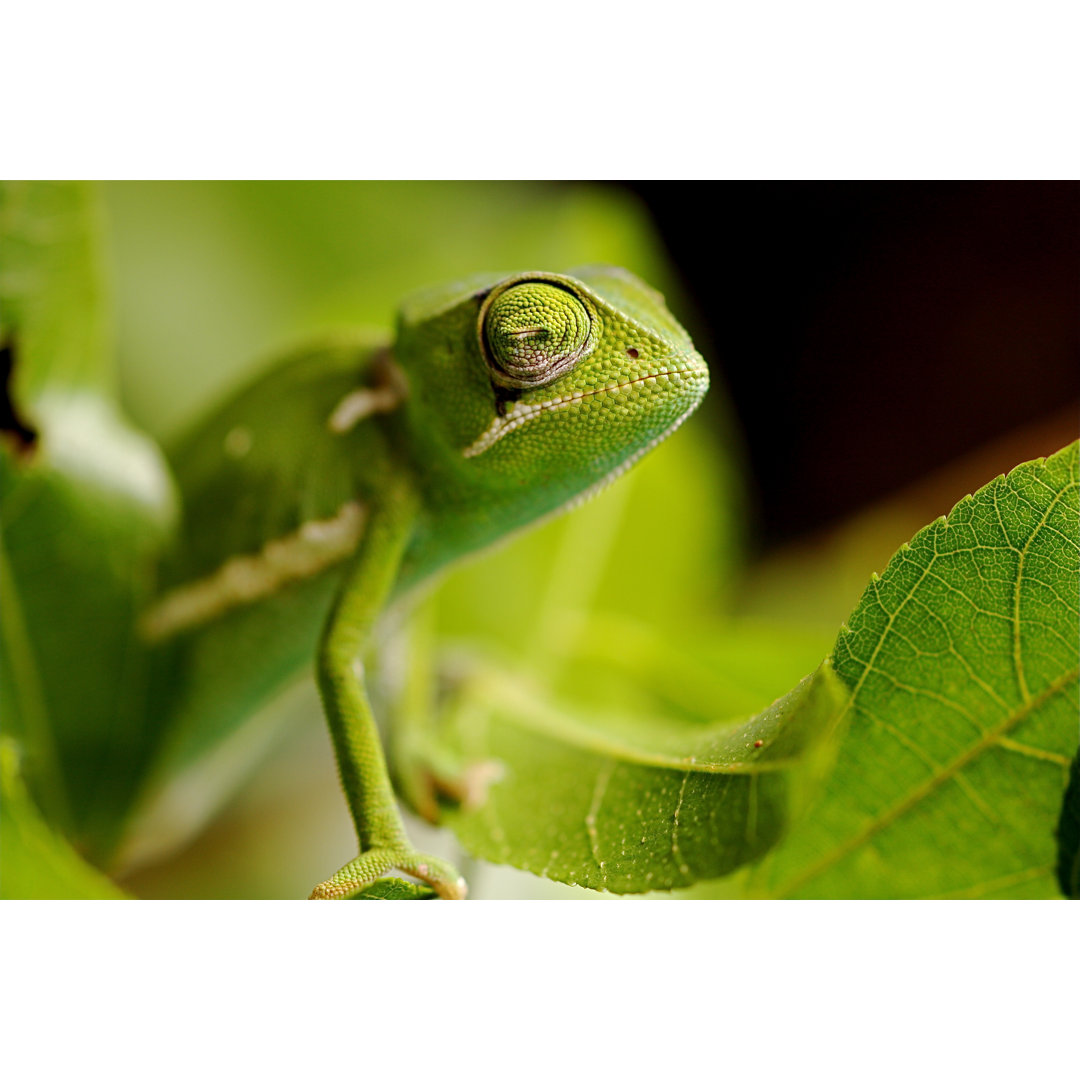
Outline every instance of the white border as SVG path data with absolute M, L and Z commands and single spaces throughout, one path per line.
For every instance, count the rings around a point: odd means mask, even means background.
M 78 1074 L 122 1077 L 377 1075 L 381 1072 L 493 1076 L 827 1075 L 833 1077 L 1059 1076 L 1074 1059 L 1075 995 L 1070 993 L 1079 959 L 1074 910 L 1065 902 L 705 902 L 604 904 L 548 902 L 311 904 L 303 902 L 9 902 L 0 906 L 6 929 L 0 1015 L 5 1016 L 4 1061 L 8 1074 L 44 1080 Z
M 310 0 L 301 6 L 194 0 L 184 5 L 36 0 L 4 8 L 0 93 L 5 118 L 0 170 L 8 178 L 315 178 L 1073 178 L 1078 173 L 1078 140 L 1073 137 L 1078 80 L 1070 5 L 1033 0 L 1021 5 L 993 0 L 909 0 L 905 3 L 671 0 L 660 6 L 548 0 L 542 7 L 478 1 L 378 5 Z

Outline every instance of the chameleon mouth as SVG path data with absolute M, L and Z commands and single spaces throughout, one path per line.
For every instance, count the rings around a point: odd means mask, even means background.
M 654 385 L 658 388 L 682 391 L 693 390 L 697 392 L 688 397 L 687 414 L 694 408 L 708 387 L 709 373 L 703 362 L 699 361 L 682 367 L 666 369 L 625 381 L 561 396 L 548 401 L 530 403 L 516 402 L 508 408 L 504 415 L 494 417 L 486 430 L 469 446 L 461 452 L 466 459 L 479 456 L 506 436 L 545 413 L 569 407 L 586 399 L 600 395 L 625 393 L 636 386 Z

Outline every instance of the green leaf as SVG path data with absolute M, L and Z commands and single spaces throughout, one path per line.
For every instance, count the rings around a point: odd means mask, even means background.
M 686 717 L 663 717 L 625 707 L 611 714 L 547 700 L 536 686 L 492 672 L 473 673 L 460 689 L 446 721 L 445 746 L 463 762 L 466 800 L 446 818 L 469 852 L 492 861 L 507 863 L 559 881 L 622 893 L 684 887 L 727 874 L 775 845 L 804 797 L 812 759 L 820 770 L 825 739 L 844 703 L 844 690 L 826 664 L 782 699 L 749 720 L 706 723 Z
M 14 366 L 11 388 L 15 413 L 31 421 L 37 438 L 29 445 L 0 440 L 0 583 L 4 597 L 0 620 L 0 692 L 6 729 L 22 746 L 26 782 L 49 821 L 98 858 L 111 846 L 138 781 L 147 746 L 158 729 L 142 707 L 143 652 L 134 637 L 134 620 L 150 589 L 155 557 L 171 525 L 172 487 L 162 459 L 151 442 L 128 425 L 111 397 L 97 242 L 98 209 L 93 189 L 80 185 L 6 185 L 0 207 L 0 294 L 5 342 Z
M 1057 875 L 1059 886 L 1065 895 L 1074 899 L 1080 899 L 1080 754 L 1072 762 L 1069 784 L 1062 805 L 1062 812 L 1057 831 L 1058 839 L 1058 852 Z
M 1025 463 L 967 498 L 901 548 L 880 578 L 874 577 L 838 639 L 832 656 L 837 674 L 852 689 L 846 730 L 835 767 L 811 813 L 753 876 L 753 889 L 766 895 L 804 897 L 1049 896 L 1055 893 L 1056 835 L 1070 764 L 1077 751 L 1078 540 L 1078 443 L 1046 459 Z
M 15 741 L 4 737 L 0 741 L 0 850 L 4 856 L 0 878 L 0 899 L 122 899 L 126 895 L 107 878 L 81 859 L 71 846 L 46 824 L 23 783 L 19 768 L 19 754 Z
M 32 416 L 40 394 L 55 389 L 112 389 L 113 375 L 101 263 L 101 213 L 97 190 L 90 184 L 3 181 L 0 186 L 0 344 L 14 340 L 16 356 L 13 396 Z

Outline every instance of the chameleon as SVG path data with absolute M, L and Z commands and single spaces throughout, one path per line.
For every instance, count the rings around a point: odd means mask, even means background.
M 358 856 L 312 889 L 312 899 L 351 898 L 394 870 L 429 885 L 441 899 L 464 898 L 467 886 L 452 864 L 413 848 L 397 805 L 362 663 L 381 615 L 450 564 L 581 502 L 619 476 L 681 424 L 697 407 L 709 387 L 708 367 L 658 292 L 623 268 L 591 265 L 566 272 L 485 274 L 417 293 L 401 305 L 392 343 L 367 334 L 333 338 L 296 350 L 199 424 L 169 456 L 184 508 L 175 543 L 161 568 L 158 590 L 139 620 L 139 632 L 150 651 L 149 706 L 168 717 L 177 736 L 166 742 L 161 758 L 180 764 L 197 753 L 200 739 L 239 712 L 238 704 L 264 699 L 311 656 L 342 785 L 357 835 Z M 411 786 L 420 791 L 433 783 L 418 763 Z

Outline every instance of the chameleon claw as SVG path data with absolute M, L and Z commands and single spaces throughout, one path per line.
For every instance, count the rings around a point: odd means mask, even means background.
M 349 899 L 377 880 L 390 870 L 398 870 L 431 886 L 440 899 L 464 899 L 467 893 L 467 885 L 464 879 L 452 865 L 444 860 L 419 853 L 411 849 L 376 848 L 365 853 L 344 866 L 330 878 L 314 887 L 308 899 Z

